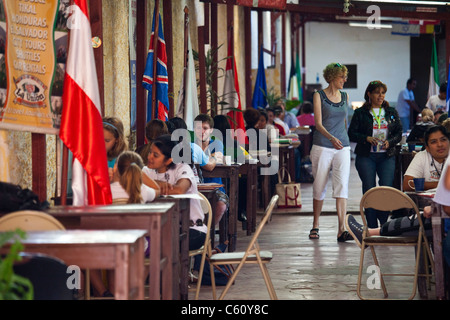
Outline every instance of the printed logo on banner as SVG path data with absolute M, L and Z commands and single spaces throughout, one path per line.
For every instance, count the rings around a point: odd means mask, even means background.
M 16 86 L 16 90 L 14 91 L 15 97 L 14 103 L 20 104 L 29 107 L 46 107 L 45 102 L 45 95 L 44 93 L 47 88 L 47 86 L 35 76 L 25 74 L 14 80 Z

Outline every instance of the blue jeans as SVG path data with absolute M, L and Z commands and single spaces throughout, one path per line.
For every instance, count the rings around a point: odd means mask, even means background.
M 376 179 L 377 175 L 379 179 L 378 185 L 383 186 L 393 186 L 393 182 L 395 169 L 395 156 L 388 157 L 385 151 L 382 153 L 372 153 L 367 157 L 357 155 L 355 161 L 355 165 L 362 183 L 362 188 L 363 194 L 373 187 L 377 186 Z M 368 208 L 365 213 L 366 218 L 369 228 L 378 228 L 378 220 L 382 226 L 386 222 L 389 214 L 389 212 L 381 211 Z
M 402 125 L 402 131 L 403 133 L 408 132 L 406 131 L 410 129 L 410 117 L 409 116 L 405 117 L 400 117 L 400 118 Z

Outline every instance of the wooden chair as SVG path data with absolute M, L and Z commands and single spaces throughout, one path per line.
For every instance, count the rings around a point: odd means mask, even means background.
M 67 299 L 72 300 L 74 295 L 67 289 L 66 283 L 56 285 L 55 280 L 61 281 L 60 274 L 61 267 L 65 264 L 56 258 L 41 255 L 26 253 L 21 254 L 31 259 L 31 263 L 17 263 L 16 270 L 17 273 L 30 279 L 30 280 L 36 288 L 35 297 L 36 301 L 42 299 L 47 300 L 58 299 L 63 300 Z M 0 218 L 0 231 L 7 231 L 19 228 L 25 231 L 37 231 L 60 230 L 65 230 L 65 227 L 55 218 L 50 215 L 40 211 L 30 210 L 17 211 L 7 214 Z M 47 282 L 44 286 L 39 279 L 53 279 L 52 282 Z M 59 268 L 59 279 L 55 278 L 57 273 L 55 268 Z M 53 278 L 48 272 L 52 267 Z M 49 285 L 56 290 L 49 290 Z M 66 285 L 66 290 L 61 287 Z M 65 268 L 64 273 L 67 272 Z
M 277 297 L 267 269 L 266 264 L 270 262 L 272 258 L 272 253 L 268 251 L 261 251 L 257 241 L 260 234 L 263 228 L 267 223 L 278 200 L 279 195 L 274 195 L 266 209 L 263 218 L 258 225 L 254 234 L 247 248 L 244 252 L 229 252 L 213 254 L 210 258 L 210 269 L 213 294 L 213 299 L 216 299 L 216 290 L 214 274 L 214 265 L 233 264 L 238 264 L 219 298 L 221 300 L 222 300 L 235 280 L 239 272 L 245 264 L 258 264 L 262 273 L 265 282 L 271 299 L 276 301 Z
M 32 210 L 25 210 L 21 211 L 16 211 L 8 214 L 0 218 L 0 231 L 15 230 L 17 227 L 25 231 L 35 231 L 58 230 L 65 230 L 65 228 L 57 219 L 50 215 L 44 212 Z M 85 300 L 91 300 L 90 291 L 90 281 L 89 270 L 85 270 Z
M 28 210 L 21 211 L 17 211 L 7 214 L 0 218 L 0 231 L 15 230 L 17 227 L 25 231 L 34 231 L 57 230 L 65 230 L 64 226 L 56 219 L 50 215 L 40 211 Z
M 426 255 L 423 256 L 428 259 L 434 271 L 434 263 L 427 237 L 425 233 L 422 219 L 418 208 L 413 200 L 404 193 L 395 188 L 384 186 L 379 186 L 369 189 L 363 196 L 360 202 L 360 212 L 364 227 L 362 238 L 360 261 L 357 284 L 357 294 L 360 299 L 367 299 L 361 295 L 361 285 L 364 262 L 364 254 L 366 246 L 370 248 L 375 265 L 378 267 L 381 285 L 385 299 L 389 296 L 384 281 L 384 276 L 412 276 L 414 280 L 412 293 L 408 299 L 413 299 L 416 293 L 418 276 L 431 277 L 428 273 L 428 265 L 424 266 L 428 274 L 419 274 L 419 268 L 421 253 L 421 249 L 425 247 Z M 365 208 L 371 208 L 383 211 L 391 211 L 405 208 L 413 211 L 414 216 L 419 222 L 419 228 L 417 236 L 369 236 L 367 222 L 364 213 Z M 382 272 L 374 247 L 377 246 L 408 246 L 415 247 L 415 268 L 414 273 L 394 273 L 390 274 Z
M 206 258 L 206 255 L 211 256 L 211 228 L 213 217 L 212 209 L 209 201 L 203 194 L 199 192 L 199 196 L 202 198 L 201 203 L 202 208 L 206 218 L 207 218 L 207 231 L 205 239 L 204 245 L 198 249 L 189 251 L 189 257 L 192 259 L 194 256 L 201 255 L 201 260 L 198 277 L 196 289 L 195 300 L 198 300 L 200 291 L 203 274 L 204 267 Z

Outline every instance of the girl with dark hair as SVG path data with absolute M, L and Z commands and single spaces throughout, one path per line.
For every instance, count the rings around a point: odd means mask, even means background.
M 147 142 L 147 144 L 145 144 L 139 147 L 135 150 L 142 158 L 145 162 L 147 160 L 148 154 L 150 150 L 150 146 L 152 142 L 153 141 L 158 137 L 161 135 L 170 133 L 168 131 L 168 130 L 167 126 L 165 122 L 159 119 L 153 119 L 148 122 L 147 123 L 145 129 L 145 135 Z
M 385 99 L 385 95 L 388 87 L 380 81 L 372 81 L 367 86 L 364 96 L 365 102 L 360 108 L 356 109 L 351 121 L 348 132 L 350 141 L 357 143 L 355 150 L 356 157 L 355 161 L 355 165 L 362 183 L 362 190 L 363 194 L 371 188 L 376 186 L 376 178 L 378 177 L 380 186 L 393 186 L 393 182 L 395 169 L 395 145 L 402 140 L 402 125 L 398 113 L 395 108 L 389 106 L 389 104 Z M 367 208 L 366 215 L 369 228 L 374 228 L 378 227 L 378 220 L 381 224 L 385 223 L 388 217 L 388 212 L 382 212 Z
M 128 198 L 128 203 L 144 203 L 153 201 L 159 194 L 159 189 L 155 189 L 155 184 L 150 187 L 144 184 L 143 185 L 142 170 L 144 166 L 142 159 L 138 153 L 131 151 L 126 151 L 118 156 L 114 171 L 113 181 L 111 184 L 112 199 L 119 199 Z
M 103 129 L 108 162 L 108 167 L 113 168 L 116 160 L 119 154 L 128 149 L 127 143 L 126 143 L 123 124 L 121 120 L 116 117 L 103 117 Z
M 171 135 L 162 135 L 152 143 L 148 157 L 148 164 L 142 169 L 143 173 L 155 181 L 161 189 L 161 195 L 178 194 L 198 194 L 197 184 L 197 180 L 192 169 L 188 164 L 180 162 L 175 155 L 174 149 L 177 144 L 177 142 L 171 140 Z M 194 250 L 200 248 L 204 243 L 207 230 L 205 222 L 205 217 L 199 199 L 191 199 L 190 204 L 190 221 L 189 246 L 189 250 Z
M 239 143 L 233 135 L 230 124 L 228 118 L 224 115 L 217 115 L 213 118 L 214 124 L 214 129 L 219 130 L 222 134 L 224 149 L 224 155 L 229 155 L 232 157 L 232 161 L 236 162 L 238 158 L 239 159 L 244 159 L 244 154 L 242 150 L 239 146 Z M 228 151 L 227 147 L 232 149 Z

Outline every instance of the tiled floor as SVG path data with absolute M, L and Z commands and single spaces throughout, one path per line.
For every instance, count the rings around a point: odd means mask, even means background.
M 327 196 L 324 206 L 324 213 L 320 220 L 320 240 L 309 240 L 308 235 L 312 222 L 312 185 L 303 184 L 302 189 L 302 209 L 288 212 L 277 210 L 272 219 L 264 228 L 259 241 L 262 248 L 273 252 L 274 257 L 268 267 L 278 298 L 282 300 L 351 300 L 358 299 L 356 292 L 357 277 L 360 255 L 360 250 L 354 242 L 340 243 L 336 242 L 337 226 L 337 218 L 335 214 L 334 200 Z M 270 299 L 260 271 L 257 265 L 246 265 L 240 272 L 235 283 L 227 294 L 226 299 L 235 300 L 247 300 Z M 382 248 L 385 254 L 379 263 L 387 262 L 394 271 L 403 270 L 413 270 L 414 262 L 414 248 Z M 406 298 L 410 295 L 412 288 L 412 278 L 399 278 L 389 277 L 386 281 L 391 298 Z M 359 212 L 359 200 L 362 194 L 360 181 L 352 160 L 352 170 L 348 206 L 348 212 Z M 244 250 L 250 238 L 239 228 L 237 240 L 237 250 Z M 366 284 L 369 273 L 364 280 L 363 290 L 368 296 L 382 298 L 381 290 L 369 289 L 370 284 Z M 202 286 L 200 299 L 212 299 L 211 286 Z M 366 268 L 373 263 L 369 250 L 365 250 Z M 434 286 L 432 284 L 428 299 L 434 299 Z M 189 299 L 193 298 L 195 292 L 191 289 Z M 421 299 L 417 293 L 415 299 Z M 218 287 L 220 292 L 224 287 Z

